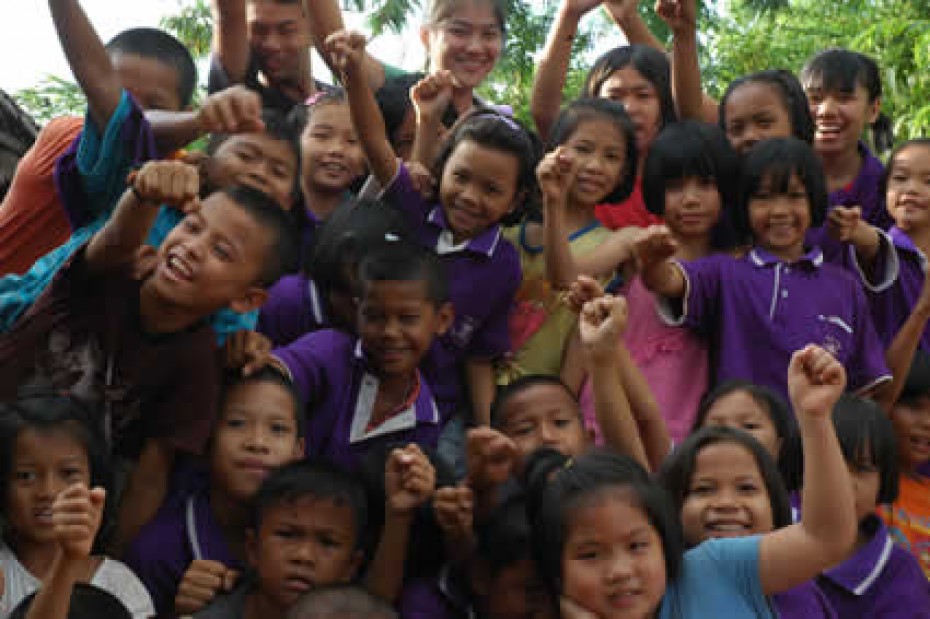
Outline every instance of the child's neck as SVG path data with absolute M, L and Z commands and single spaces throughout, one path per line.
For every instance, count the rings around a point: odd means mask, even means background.
M 828 191 L 832 192 L 843 188 L 852 183 L 859 173 L 862 165 L 862 160 L 858 148 L 834 154 L 824 155 L 821 156 L 825 176 L 827 181 Z
M 930 227 L 926 228 L 907 231 L 907 235 L 916 247 L 924 253 L 924 255 L 930 257 Z
M 306 208 L 320 221 L 326 220 L 331 213 L 340 205 L 344 198 L 344 191 L 332 192 L 334 191 L 322 191 L 302 182 L 302 191 L 305 201 Z
M 231 497 L 214 482 L 210 484 L 209 496 L 210 508 L 214 519 L 220 527 L 224 538 L 234 555 L 241 560 L 245 560 L 245 539 L 244 534 L 248 519 L 248 508 L 241 502 Z
M 139 309 L 142 328 L 146 332 L 151 334 L 172 333 L 185 330 L 201 318 L 192 316 L 189 310 L 179 308 L 175 305 L 166 301 L 158 296 L 154 288 L 153 280 L 149 279 L 141 286 Z
M 680 237 L 676 236 L 675 239 L 678 244 L 678 248 L 675 254 L 676 259 L 688 261 L 694 260 L 705 257 L 712 253 L 712 248 L 709 237 Z
M 17 539 L 10 545 L 17 559 L 27 571 L 39 580 L 44 580 L 59 552 L 59 546 L 55 543 L 38 543 Z
M 405 376 L 403 375 L 379 376 L 378 389 L 374 403 L 370 422 L 373 426 L 377 426 L 387 420 L 388 416 L 405 404 L 416 384 L 417 378 L 415 372 Z
M 452 104 L 457 113 L 460 117 L 470 111 L 474 104 L 474 91 L 470 88 L 453 88 L 452 97 Z
M 569 234 L 572 234 L 587 227 L 596 220 L 595 211 L 595 205 L 581 205 L 573 202 L 568 205 L 565 213 L 564 218 L 566 228 Z

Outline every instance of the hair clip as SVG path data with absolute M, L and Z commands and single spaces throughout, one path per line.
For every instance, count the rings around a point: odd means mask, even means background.
M 523 133 L 523 128 L 511 117 L 502 113 L 492 109 L 488 109 L 479 113 L 477 117 L 493 118 L 502 122 L 511 129 L 517 132 Z
M 305 104 L 307 107 L 311 107 L 318 103 L 322 98 L 326 96 L 326 92 L 321 90 L 311 95 L 305 100 Z
M 389 232 L 384 234 L 384 240 L 387 242 L 392 242 L 390 243 L 398 242 L 402 239 L 396 234 Z

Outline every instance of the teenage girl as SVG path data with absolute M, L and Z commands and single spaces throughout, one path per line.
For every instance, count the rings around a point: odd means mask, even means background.
M 872 325 L 861 283 L 840 267 L 824 263 L 821 250 L 804 245 L 808 228 L 822 223 L 827 206 L 825 182 L 818 159 L 807 144 L 791 137 L 762 141 L 745 157 L 735 218 L 738 232 L 751 242 L 753 248 L 742 258 L 720 255 L 689 262 L 675 262 L 668 259 L 678 247 L 667 230 L 656 228 L 646 232 L 635 246 L 644 285 L 659 296 L 660 310 L 669 323 L 704 330 L 717 345 L 716 381 L 739 378 L 772 388 L 782 395 L 788 395 L 783 375 L 792 350 L 810 341 L 828 348 L 848 368 L 850 389 L 885 397 L 890 377 L 883 350 Z
M 835 482 L 847 474 L 829 415 L 845 384 L 844 368 L 823 349 L 811 345 L 793 355 L 787 375 L 800 424 L 807 472 L 802 522 L 757 536 L 710 540 L 684 552 L 678 516 L 663 489 L 629 459 L 597 452 L 568 460 L 558 467 L 530 464 L 529 473 L 534 541 L 541 571 L 552 592 L 563 599 L 563 617 L 613 619 L 640 617 L 775 617 L 766 596 L 793 589 L 844 558 L 856 535 L 852 486 Z
M 64 516 L 53 509 L 56 497 L 66 490 L 73 495 L 76 487 L 93 488 L 90 500 L 98 505 L 103 502 L 110 474 L 104 437 L 92 420 L 92 413 L 73 398 L 35 393 L 0 408 L 0 506 L 2 515 L 2 539 L 0 543 L 0 565 L 4 585 L 0 600 L 0 616 L 5 616 L 27 596 L 41 587 L 43 579 L 53 571 L 62 551 L 56 532 L 56 520 Z M 78 580 L 106 590 L 117 597 L 135 618 L 154 616 L 152 601 L 139 579 L 123 564 L 99 555 L 84 557 Z
M 494 387 L 491 360 L 509 351 L 508 318 L 515 292 L 521 278 L 518 255 L 511 244 L 501 237 L 501 224 L 517 222 L 534 181 L 535 149 L 525 130 L 512 119 L 491 111 L 479 111 L 462 120 L 445 140 L 434 169 L 437 202 L 430 201 L 413 188 L 407 166 L 399 163 L 389 142 L 373 96 L 360 71 L 365 38 L 355 33 L 340 32 L 332 35 L 327 43 L 344 76 L 353 119 L 374 177 L 385 189 L 385 198 L 403 211 L 418 242 L 442 255 L 450 285 L 450 296 L 455 312 L 454 325 L 433 347 L 424 362 L 424 370 L 444 420 L 469 399 L 476 423 L 487 426 Z M 457 379 L 464 366 L 467 393 Z
M 587 99 L 572 103 L 562 112 L 551 133 L 549 152 L 537 169 L 545 212 L 543 223 L 527 221 L 509 230 L 507 235 L 520 254 L 523 279 L 511 317 L 511 338 L 515 354 L 498 371 L 498 382 L 506 382 L 527 374 L 559 375 L 566 345 L 577 321 L 576 317 L 560 299 L 547 278 L 547 264 L 559 259 L 558 253 L 567 250 L 571 255 L 566 258 L 582 261 L 612 236 L 595 217 L 595 207 L 602 202 L 618 202 L 627 197 L 632 189 L 636 166 L 635 136 L 632 125 L 620 104 L 600 99 Z M 558 238 L 563 240 L 550 248 L 545 238 Z

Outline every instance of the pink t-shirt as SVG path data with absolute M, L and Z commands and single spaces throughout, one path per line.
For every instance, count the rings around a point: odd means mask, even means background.
M 657 314 L 654 298 L 637 276 L 623 289 L 628 305 L 628 328 L 623 337 L 624 343 L 649 385 L 657 401 L 671 437 L 675 443 L 680 443 L 689 432 L 694 421 L 700 401 L 708 386 L 709 376 L 708 350 L 705 342 L 690 330 L 666 325 Z M 591 383 L 586 381 L 579 397 L 586 425 L 594 429 L 598 444 L 603 441 L 596 423 Z

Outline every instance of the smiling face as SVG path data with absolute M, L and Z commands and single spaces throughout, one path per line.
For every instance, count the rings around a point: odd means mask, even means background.
M 714 178 L 689 177 L 670 180 L 665 184 L 665 207 L 663 215 L 669 228 L 676 237 L 684 239 L 708 239 L 720 216 L 722 208 L 720 194 Z
M 595 117 L 580 121 L 570 137 L 565 141 L 564 147 L 574 163 L 575 179 L 571 191 L 571 199 L 574 204 L 586 207 L 592 207 L 602 202 L 620 183 L 626 166 L 626 141 L 617 123 L 605 118 Z
M 748 433 L 754 437 L 774 458 L 778 457 L 781 446 L 781 442 L 775 426 L 767 412 L 747 391 L 737 390 L 723 396 L 716 400 L 709 410 L 702 426 L 721 426 L 738 429 Z
M 895 156 L 888 173 L 886 196 L 886 208 L 898 227 L 907 233 L 922 232 L 930 227 L 930 145 L 915 145 L 903 148 Z
M 634 125 L 638 151 L 643 155 L 647 152 L 662 126 L 662 116 L 660 99 L 656 87 L 632 66 L 627 66 L 613 72 L 601 85 L 597 97 L 611 100 L 622 104 Z
M 630 502 L 629 493 L 621 489 L 609 489 L 576 506 L 570 514 L 562 557 L 562 594 L 598 617 L 617 619 L 641 619 L 653 616 L 665 592 L 667 577 L 662 541 L 644 512 Z
M 348 106 L 343 103 L 326 103 L 312 108 L 308 122 L 301 136 L 302 176 L 302 184 L 305 190 L 327 193 L 341 193 L 348 190 L 352 183 L 365 172 L 365 157 L 351 119 Z
M 536 450 L 543 447 L 551 448 L 569 456 L 580 456 L 586 447 L 586 434 L 582 424 L 579 406 L 560 385 L 550 384 L 534 384 L 509 397 L 500 411 L 501 418 L 501 431 L 513 440 L 521 457 L 525 459 Z
M 911 402 L 897 404 L 893 407 L 891 416 L 897 445 L 899 459 L 902 465 L 902 470 L 913 470 L 930 460 L 930 396 L 923 396 Z
M 446 70 L 451 71 L 454 87 L 471 90 L 480 85 L 498 62 L 503 46 L 503 32 L 492 3 L 482 0 L 465 0 L 455 3 L 455 9 L 421 30 L 421 39 L 427 51 L 432 71 Z
M 457 243 L 473 238 L 497 223 L 516 206 L 519 163 L 515 155 L 496 149 L 480 145 L 468 139 L 463 139 L 455 146 L 443 169 L 439 187 L 440 199 L 445 216 Z
M 302 77 L 301 73 L 310 64 L 307 58 L 311 41 L 309 23 L 303 11 L 301 2 L 279 2 L 275 0 L 249 0 L 246 5 L 247 11 L 247 37 L 255 60 L 259 68 L 271 83 L 299 83 Z
M 11 477 L 8 481 L 7 512 L 5 517 L 15 538 L 35 544 L 54 543 L 54 533 L 51 507 L 58 493 L 76 483 L 90 485 L 90 468 L 87 453 L 82 444 L 70 433 L 61 429 L 37 430 L 24 428 L 17 438 L 12 456 Z
M 829 156 L 856 150 L 860 138 L 867 125 L 874 123 L 880 111 L 880 100 L 870 101 L 868 90 L 858 82 L 852 91 L 834 90 L 827 90 L 817 84 L 806 85 L 805 90 L 808 100 L 811 114 L 815 123 L 814 148 L 820 156 Z
M 264 133 L 233 134 L 219 146 L 209 161 L 208 171 L 211 184 L 214 188 L 221 189 L 236 185 L 251 187 L 269 195 L 285 210 L 289 210 L 293 203 L 293 194 L 297 169 L 296 157 L 290 145 L 283 141 L 275 139 Z
M 724 112 L 726 136 L 739 155 L 745 155 L 753 145 L 762 140 L 777 137 L 791 137 L 793 133 L 791 117 L 783 98 L 776 86 L 762 82 L 747 82 L 733 90 L 727 99 Z
M 739 537 L 770 532 L 774 526 L 770 499 L 759 468 L 751 452 L 743 446 L 729 442 L 720 442 L 704 446 L 697 455 L 694 469 L 681 511 L 681 519 L 686 543 L 691 547 L 708 539 L 723 537 Z
M 811 208 L 805 186 L 797 175 L 793 173 L 785 192 L 776 191 L 769 176 L 764 176 L 748 202 L 749 221 L 756 244 L 775 256 L 787 261 L 795 261 L 803 255 L 805 235 L 811 223 Z

